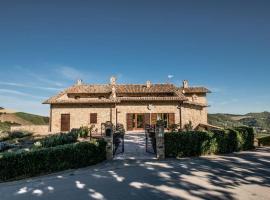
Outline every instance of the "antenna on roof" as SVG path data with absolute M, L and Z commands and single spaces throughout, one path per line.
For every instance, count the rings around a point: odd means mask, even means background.
M 168 77 L 167 82 L 170 83 L 170 80 L 175 76 L 173 75 L 169 75 L 168 74 L 167 79 Z

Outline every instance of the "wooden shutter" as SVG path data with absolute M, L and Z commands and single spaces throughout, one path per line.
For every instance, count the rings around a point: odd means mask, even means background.
M 61 131 L 67 132 L 65 131 L 70 131 L 70 114 L 61 114 Z
M 90 124 L 96 124 L 97 122 L 97 113 L 90 113 Z
M 170 113 L 168 114 L 169 118 L 169 125 L 175 124 L 175 113 Z
M 127 127 L 127 131 L 129 131 L 133 129 L 133 114 L 129 113 L 127 113 L 126 116 Z
M 150 125 L 150 113 L 145 113 L 144 116 L 144 125 Z
M 151 125 L 155 125 L 157 121 L 157 113 L 151 113 Z

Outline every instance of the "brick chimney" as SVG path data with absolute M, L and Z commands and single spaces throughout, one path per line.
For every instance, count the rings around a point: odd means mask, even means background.
M 84 82 L 80 79 L 77 80 L 77 85 L 82 85 L 82 82 Z
M 114 76 L 113 75 L 110 79 L 110 84 L 112 85 L 116 85 L 116 77 Z
M 189 81 L 185 80 L 183 82 L 183 88 L 188 88 L 189 87 L 188 82 Z
M 151 87 L 151 81 L 147 80 L 149 81 L 146 81 L 146 87 L 149 88 Z

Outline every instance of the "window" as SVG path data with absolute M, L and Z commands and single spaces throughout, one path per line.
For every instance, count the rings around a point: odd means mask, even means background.
M 198 96 L 194 94 L 193 96 L 192 94 L 192 101 L 197 101 L 198 100 Z
M 97 122 L 97 113 L 90 113 L 90 124 L 96 124 Z
M 70 114 L 61 114 L 61 131 L 65 132 L 70 130 Z

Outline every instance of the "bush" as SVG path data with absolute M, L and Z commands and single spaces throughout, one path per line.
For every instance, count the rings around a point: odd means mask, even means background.
M 254 135 L 253 129 L 246 127 L 239 127 L 235 129 L 217 130 L 211 132 L 197 131 L 179 132 L 165 133 L 165 153 L 166 157 L 175 157 L 196 156 L 219 153 L 229 153 L 237 151 L 244 150 L 253 149 Z
M 241 150 L 246 150 L 253 149 L 254 147 L 254 140 L 255 136 L 253 128 L 251 127 L 241 126 L 243 127 L 238 127 L 234 129 L 239 132 L 241 139 L 242 137 L 243 142 L 241 148 Z
M 270 136 L 264 136 L 266 137 L 257 138 L 258 140 L 258 145 L 261 146 L 261 145 L 266 146 L 270 146 Z
M 217 146 L 215 154 L 216 153 L 230 153 L 236 151 L 238 151 L 239 147 L 238 146 L 238 142 L 239 138 L 238 137 L 238 132 L 234 130 L 230 129 L 226 129 L 228 130 L 215 130 L 213 131 L 214 133 L 213 137 L 216 139 L 216 144 Z
M 100 162 L 106 159 L 106 143 L 104 140 L 100 140 L 91 143 L 89 142 L 84 142 L 73 144 L 68 144 L 60 146 L 55 147 L 38 149 L 27 152 L 19 152 L 21 153 L 12 152 L 4 153 L 0 159 L 0 180 L 4 181 L 16 178 L 23 178 L 41 174 L 54 172 L 62 170 L 83 167 L 95 164 Z
M 0 134 L 0 141 L 13 140 L 11 139 L 22 138 L 29 136 L 33 135 L 32 134 L 32 133 L 25 131 L 15 131 L 13 132 L 4 132 Z
M 215 142 L 213 136 L 212 138 L 213 133 L 208 132 L 190 131 L 188 132 L 179 132 L 165 133 L 165 155 L 168 157 L 176 157 L 193 156 L 197 156 L 210 153 L 209 151 L 214 148 L 215 148 Z
M 72 131 L 68 133 L 63 133 L 51 135 L 46 137 L 39 142 L 41 142 L 41 146 L 46 148 L 49 147 L 53 147 L 55 146 L 67 144 L 74 143 L 77 141 L 78 135 L 76 132 Z

